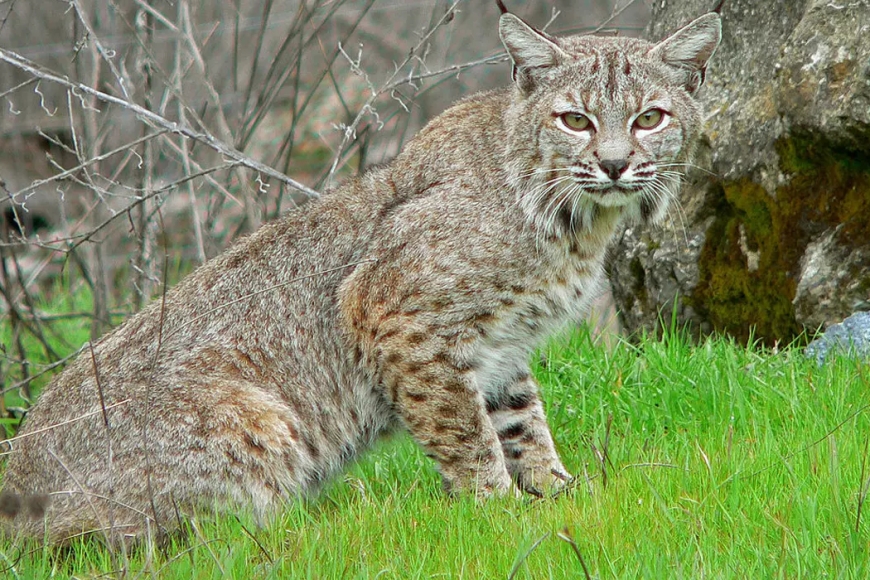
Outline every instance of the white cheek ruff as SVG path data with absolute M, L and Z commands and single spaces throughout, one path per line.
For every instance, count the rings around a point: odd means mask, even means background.
M 579 274 L 577 264 L 572 258 L 558 257 L 547 257 L 557 263 L 558 270 L 566 274 L 567 281 L 563 286 L 544 287 L 543 302 L 538 299 L 519 299 L 515 305 L 504 312 L 501 323 L 490 331 L 476 347 L 470 357 L 475 362 L 474 379 L 476 388 L 486 397 L 491 397 L 500 392 L 509 381 L 528 371 L 528 361 L 534 349 L 543 344 L 546 339 L 578 322 L 585 316 L 592 298 L 598 295 L 602 284 L 603 269 L 599 260 L 592 260 L 582 263 L 589 273 Z M 538 313 L 531 315 L 533 305 Z

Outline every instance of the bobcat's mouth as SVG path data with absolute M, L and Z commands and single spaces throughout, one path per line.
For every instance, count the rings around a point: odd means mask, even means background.
M 582 189 L 590 194 L 601 197 L 616 194 L 630 195 L 637 194 L 643 191 L 645 184 L 636 179 L 628 181 L 622 179 L 614 180 L 589 179 L 587 176 L 575 176 L 575 181 Z
M 584 184 L 584 189 L 594 195 L 602 197 L 609 196 L 616 194 L 621 194 L 629 196 L 642 192 L 643 188 L 642 184 L 628 184 L 616 182 L 606 183 Z
M 633 207 L 644 197 L 646 189 L 643 184 L 637 183 L 632 183 L 628 184 L 615 182 L 609 183 L 597 183 L 583 186 L 584 194 L 593 204 L 605 207 Z
M 628 194 L 636 193 L 640 192 L 644 188 L 637 184 L 629 185 L 623 184 L 615 183 L 610 186 L 606 186 L 602 191 L 602 193 L 607 194 L 613 192 L 620 192 Z

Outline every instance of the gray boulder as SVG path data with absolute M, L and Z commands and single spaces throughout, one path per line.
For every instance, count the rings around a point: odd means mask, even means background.
M 615 249 L 611 274 L 614 295 L 627 330 L 654 329 L 661 320 L 674 320 L 700 334 L 722 331 L 746 340 L 752 336 L 769 343 L 793 338 L 805 329 L 813 330 L 844 318 L 854 311 L 870 309 L 870 0 L 822 0 L 762 3 L 751 0 L 728 0 L 723 11 L 723 41 L 711 65 L 701 97 L 707 114 L 705 140 L 677 207 L 662 228 L 628 230 Z M 672 0 L 654 5 L 650 37 L 659 37 L 712 6 L 707 0 Z
M 823 364 L 829 355 L 837 354 L 857 357 L 870 358 L 870 312 L 858 312 L 846 319 L 841 323 L 832 325 L 818 338 L 808 345 L 805 352 L 808 357 L 815 358 L 818 363 Z

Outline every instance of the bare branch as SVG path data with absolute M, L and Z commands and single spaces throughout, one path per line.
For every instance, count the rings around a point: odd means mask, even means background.
M 282 182 L 312 198 L 320 198 L 320 193 L 273 169 L 247 156 L 222 142 L 206 131 L 197 131 L 188 126 L 169 120 L 136 104 L 94 89 L 82 83 L 71 81 L 55 73 L 47 71 L 14 52 L 0 48 L 0 59 L 36 77 L 59 84 L 70 89 L 75 96 L 76 90 L 92 96 L 104 102 L 114 104 L 138 114 L 143 121 L 202 143 L 241 165 L 257 171 Z
M 409 51 L 408 55 L 402 63 L 396 66 L 394 72 L 389 76 L 380 89 L 374 89 L 370 96 L 362 106 L 356 116 L 350 124 L 342 126 L 343 138 L 334 156 L 332 164 L 327 178 L 332 179 L 337 169 L 343 152 L 350 142 L 356 139 L 356 130 L 366 115 L 377 115 L 373 106 L 375 102 L 382 94 L 391 92 L 395 87 L 392 86 L 402 70 L 410 63 L 418 59 L 418 54 L 420 50 L 427 46 L 433 34 L 444 24 L 452 20 L 456 8 L 461 0 L 454 0 L 437 22 L 426 32 L 418 43 Z M 346 55 L 352 68 L 359 68 L 359 60 L 355 61 Z
M 80 0 L 68 0 L 69 4 L 74 8 L 79 20 L 85 28 L 88 34 L 89 39 L 93 42 L 97 49 L 99 54 L 108 65 L 117 82 L 119 88 L 126 99 L 130 102 L 131 98 L 126 86 L 131 83 L 120 71 L 114 63 L 115 51 L 104 47 L 99 39 L 79 1 Z

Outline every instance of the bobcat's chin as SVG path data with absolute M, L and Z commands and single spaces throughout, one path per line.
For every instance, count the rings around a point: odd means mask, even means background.
M 613 183 L 606 186 L 592 189 L 586 189 L 583 194 L 594 204 L 606 208 L 621 208 L 624 215 L 630 222 L 643 223 L 657 222 L 666 212 L 670 199 L 670 195 L 663 191 L 656 193 L 658 191 L 654 186 L 635 184 L 625 185 L 618 183 Z
M 655 225 L 662 221 L 667 215 L 672 196 L 666 192 L 651 191 L 645 188 L 639 188 L 635 190 L 629 191 L 615 189 L 604 192 L 597 192 L 594 196 L 596 205 L 602 208 L 619 211 L 622 218 L 623 223 L 629 226 L 644 225 Z
M 627 206 L 637 202 L 642 195 L 643 191 L 643 187 L 628 187 L 617 184 L 613 184 L 606 187 L 587 190 L 587 194 L 594 202 L 606 207 L 614 207 Z

